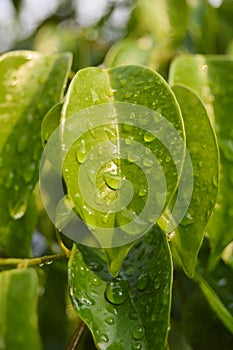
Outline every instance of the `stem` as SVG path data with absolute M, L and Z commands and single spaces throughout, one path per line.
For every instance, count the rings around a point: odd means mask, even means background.
M 75 350 L 79 342 L 84 331 L 86 326 L 84 322 L 81 320 L 78 325 L 74 332 L 70 341 L 68 345 L 67 350 Z
M 63 242 L 59 232 L 56 228 L 56 237 L 59 245 L 62 250 L 66 255 L 68 258 L 70 255 L 71 251 L 67 248 Z
M 67 258 L 67 254 L 62 253 L 60 254 L 50 255 L 41 257 L 25 259 L 15 258 L 0 258 L 0 266 L 3 265 L 7 266 L 8 265 L 17 265 L 17 268 L 25 268 L 29 266 L 52 263 L 54 261 L 62 259 Z

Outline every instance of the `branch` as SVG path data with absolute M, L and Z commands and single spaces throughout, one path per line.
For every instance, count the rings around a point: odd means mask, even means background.
M 57 260 L 68 258 L 67 254 L 62 253 L 60 254 L 50 255 L 41 257 L 33 258 L 28 258 L 24 259 L 18 258 L 0 258 L 0 266 L 5 266 L 16 265 L 18 269 L 19 268 L 24 268 L 35 265 L 40 265 L 49 264 Z

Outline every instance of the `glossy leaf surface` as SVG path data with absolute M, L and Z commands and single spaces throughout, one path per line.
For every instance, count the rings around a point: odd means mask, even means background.
M 223 250 L 233 239 L 233 228 L 232 224 L 233 220 L 233 179 L 232 175 L 233 167 L 233 138 L 232 127 L 233 121 L 232 117 L 233 81 L 232 74 L 228 73 L 233 71 L 233 61 L 230 57 L 204 56 L 196 55 L 198 56 L 181 56 L 174 62 L 171 69 L 170 78 L 170 83 L 181 83 L 191 87 L 197 92 L 204 102 L 211 117 L 217 134 L 220 151 L 221 168 L 220 177 L 220 189 L 219 194 L 213 215 L 208 225 L 207 230 L 212 250 L 209 264 L 212 269 L 220 257 Z
M 97 249 L 80 247 L 80 251 L 75 245 L 69 263 L 69 275 L 70 293 L 73 304 L 80 317 L 86 322 L 92 333 L 98 349 L 118 350 L 133 349 L 163 350 L 165 347 L 169 323 L 170 303 L 170 292 L 172 276 L 172 268 L 169 248 L 165 237 L 158 228 L 154 228 L 146 237 L 139 241 L 131 250 L 124 262 L 118 278 L 112 278 L 107 271 L 105 262 Z
M 178 105 L 172 92 L 162 77 L 146 67 L 138 66 L 124 66 L 107 70 L 96 68 L 90 68 L 79 71 L 70 86 L 62 110 L 63 120 L 66 120 L 76 114 L 78 119 L 85 115 L 85 122 L 89 127 L 89 131 L 83 133 L 70 149 L 64 162 L 64 176 L 69 194 L 73 201 L 77 212 L 87 224 L 103 228 L 108 227 L 113 228 L 132 221 L 143 209 L 148 197 L 148 187 L 146 175 L 153 169 L 151 161 L 146 159 L 148 152 L 156 157 L 166 178 L 166 204 L 170 200 L 177 186 L 178 176 L 182 166 L 184 148 L 183 141 L 177 146 L 176 141 L 180 135 L 184 137 L 182 121 Z M 108 203 L 103 214 L 84 201 L 81 189 L 85 189 L 88 198 L 92 198 L 94 192 L 98 195 L 96 200 L 103 200 L 110 203 L 116 198 L 119 187 L 125 182 L 126 189 L 121 193 L 128 194 L 128 182 L 133 186 L 134 193 L 131 202 L 122 210 L 116 213 L 108 211 Z M 146 113 L 155 113 L 159 113 L 158 117 L 169 123 L 174 126 L 175 134 L 174 143 L 171 150 L 178 150 L 179 156 L 174 160 L 163 143 L 171 146 L 171 137 L 165 125 L 163 134 L 166 140 L 156 137 L 146 131 L 152 124 Z M 106 116 L 102 112 L 104 102 L 107 107 L 114 110 L 113 117 L 106 123 Z M 82 165 L 87 175 L 83 183 L 75 180 Z M 137 155 L 137 148 L 130 147 L 133 142 L 141 145 L 143 152 Z M 100 160 L 100 169 L 96 176 L 94 165 L 99 156 Z M 162 120 L 159 118 L 155 126 L 160 130 Z M 135 224 L 134 231 L 140 233 L 140 225 Z M 97 121 L 104 126 L 94 128 L 93 124 Z M 134 119 L 136 123 L 129 126 L 130 118 Z M 143 162 L 144 169 L 139 167 L 137 161 Z M 110 247 L 115 245 L 111 242 L 104 247 Z M 123 145 L 121 139 L 128 148 L 127 152 Z M 91 119 L 92 110 L 96 120 Z M 155 191 L 154 200 L 159 200 Z M 140 127 L 137 126 L 137 117 L 140 122 Z M 151 207 L 157 210 L 155 202 Z M 108 147 L 104 147 L 104 142 L 108 142 Z M 175 168 L 178 163 L 178 172 Z M 90 153 L 94 149 L 96 153 Z M 84 109 L 90 107 L 89 111 Z M 146 111 L 142 107 L 146 107 Z
M 196 94 L 191 90 L 183 86 L 174 86 L 173 88 L 181 109 L 185 127 L 186 135 L 186 142 L 187 150 L 191 159 L 193 171 L 193 191 L 191 201 L 187 212 L 173 234 L 172 233 L 171 244 L 172 251 L 188 275 L 191 276 L 194 274 L 197 256 L 204 237 L 204 231 L 212 213 L 216 200 L 218 191 L 219 163 L 218 151 L 216 137 L 204 106 Z M 184 186 L 184 197 L 187 190 Z M 188 181 L 185 186 L 191 186 Z M 183 180 L 189 181 L 189 178 Z
M 8 255 L 23 256 L 28 256 L 30 253 L 30 245 L 26 247 L 15 244 L 14 235 L 20 231 L 20 227 L 25 227 L 20 239 L 24 240 L 26 235 L 31 236 L 31 228 L 27 229 L 28 225 L 25 221 L 25 214 L 32 191 L 38 179 L 38 168 L 42 152 L 41 138 L 40 134 L 41 130 L 41 121 L 49 109 L 61 99 L 71 62 L 70 54 L 52 55 L 46 56 L 38 53 L 27 51 L 15 51 L 1 56 L 0 61 L 0 118 L 2 127 L 0 131 L 0 189 L 1 193 L 0 202 L 0 214 L 1 218 L 0 229 L 0 239 L 2 248 Z
M 26 350 L 41 350 L 42 348 L 38 327 L 37 312 L 38 288 L 38 279 L 36 271 L 33 269 L 27 269 L 25 270 L 15 270 L 5 271 L 0 273 L 0 348 L 3 350 L 17 349 L 18 348 Z

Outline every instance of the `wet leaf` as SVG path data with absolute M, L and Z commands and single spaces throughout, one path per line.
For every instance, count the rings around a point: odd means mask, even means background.
M 119 349 L 163 350 L 165 347 L 169 323 L 171 282 L 172 278 L 172 267 L 170 253 L 166 238 L 157 227 L 150 232 L 131 249 L 123 264 L 119 275 L 116 279 L 109 275 L 105 262 L 100 256 L 97 249 L 74 246 L 69 263 L 69 279 L 71 299 L 75 309 L 91 330 L 98 349 Z
M 74 135 L 75 130 L 79 130 L 79 135 L 68 149 L 63 167 L 63 174 L 69 195 L 74 203 L 76 211 L 81 218 L 85 221 L 102 247 L 112 248 L 111 253 L 108 257 L 109 267 L 114 266 L 113 276 L 116 274 L 129 248 L 113 250 L 118 246 L 130 243 L 140 237 L 148 227 L 149 219 L 141 219 L 140 214 L 147 203 L 150 208 L 150 219 L 153 226 L 154 218 L 167 202 L 168 203 L 176 189 L 184 155 L 183 130 L 183 124 L 178 105 L 172 92 L 169 87 L 160 75 L 145 67 L 139 66 L 123 66 L 107 70 L 96 68 L 90 68 L 79 71 L 73 80 L 67 93 L 62 111 L 63 121 L 66 121 L 68 132 L 63 134 L 63 143 L 66 144 L 66 139 L 70 140 Z M 71 238 L 83 244 L 94 245 L 91 240 L 91 236 L 84 242 L 76 238 L 77 234 Z M 79 172 L 84 175 L 76 181 Z M 96 205 L 100 202 L 102 206 L 100 211 Z M 151 175 L 154 180 L 148 184 Z M 147 199 L 153 197 L 152 203 Z M 152 192 L 148 193 L 149 185 Z M 163 178 L 166 177 L 166 186 Z
M 20 244 L 16 244 L 15 235 L 21 236 L 21 240 L 25 240 L 26 236 L 31 237 L 33 229 L 27 224 L 25 215 L 32 191 L 38 180 L 38 168 L 42 152 L 41 137 L 40 135 L 42 119 L 50 108 L 61 99 L 70 66 L 71 58 L 69 54 L 53 55 L 46 56 L 38 53 L 27 51 L 17 51 L 3 54 L 0 59 L 0 115 L 2 127 L 0 133 L 0 189 L 1 193 L 0 202 L 0 215 L 1 219 L 0 228 L 0 237 L 1 247 L 7 255 L 26 256 L 30 255 L 30 245 L 26 247 Z
M 232 114 L 233 82 L 232 75 L 228 73 L 233 70 L 233 61 L 230 57 L 206 56 L 195 55 L 197 56 L 181 56 L 174 62 L 171 69 L 170 78 L 171 83 L 181 83 L 191 87 L 197 92 L 204 102 L 211 118 L 216 132 L 220 149 L 220 159 L 221 163 L 220 172 L 220 188 L 216 206 L 207 228 L 208 235 L 212 249 L 209 264 L 209 268 L 214 268 L 221 255 L 223 250 L 233 239 L 233 228 L 232 224 L 233 216 L 233 179 L 232 175 L 233 161 L 233 151 Z
M 191 90 L 183 86 L 174 86 L 173 88 L 181 109 L 185 127 L 186 135 L 186 144 L 188 153 L 191 159 L 193 175 L 193 191 L 191 201 L 184 217 L 175 230 L 172 235 L 171 242 L 171 248 L 173 253 L 183 267 L 185 271 L 190 277 L 194 274 L 197 257 L 204 235 L 205 228 L 212 214 L 216 200 L 218 191 L 219 173 L 219 160 L 217 143 L 215 134 L 204 106 L 196 94 Z M 184 200 L 187 191 L 187 187 L 192 186 L 186 173 L 184 173 L 184 183 L 181 184 Z
M 0 348 L 3 350 L 14 349 L 21 348 L 19 349 L 29 350 L 33 349 L 38 350 L 42 349 L 42 346 L 38 328 L 37 311 L 38 289 L 38 279 L 36 271 L 32 269 L 21 270 L 13 270 L 5 271 L 0 273 L 0 307 L 1 311 L 0 316 Z

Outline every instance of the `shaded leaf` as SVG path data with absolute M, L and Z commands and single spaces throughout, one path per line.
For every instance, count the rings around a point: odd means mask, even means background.
M 0 307 L 1 311 L 0 316 L 0 348 L 3 350 L 15 349 L 20 348 L 20 349 L 29 350 L 33 349 L 38 350 L 42 349 L 42 346 L 38 329 L 37 310 L 38 288 L 38 279 L 36 271 L 32 269 L 21 270 L 13 270 L 5 271 L 0 273 Z
M 181 109 L 185 127 L 186 135 L 186 144 L 189 155 L 191 159 L 193 171 L 193 191 L 191 200 L 186 214 L 172 235 L 171 242 L 171 248 L 173 253 L 183 267 L 186 273 L 190 276 L 194 274 L 197 257 L 200 248 L 204 237 L 204 231 L 213 211 L 218 191 L 219 161 L 216 137 L 204 106 L 195 93 L 189 89 L 183 86 L 174 86 L 173 88 Z M 182 187 L 184 198 L 187 191 L 186 186 L 192 186 L 188 179 L 184 178 L 184 182 L 189 181 L 184 185 L 182 182 Z
M 197 272 L 195 274 L 195 279 L 198 283 L 206 299 L 212 310 L 216 313 L 218 317 L 229 331 L 233 334 L 233 316 L 227 309 L 219 298 L 218 296 L 205 279 Z
M 233 214 L 233 178 L 232 174 L 233 164 L 233 148 L 232 117 L 233 79 L 230 73 L 233 69 L 233 61 L 230 57 L 206 56 L 195 55 L 197 56 L 181 56 L 175 60 L 172 66 L 170 74 L 170 82 L 173 84 L 180 83 L 189 86 L 195 90 L 203 100 L 212 119 L 217 136 L 220 149 L 220 158 L 221 162 L 220 173 L 220 188 L 216 206 L 207 228 L 208 235 L 212 249 L 209 264 L 210 268 L 214 267 L 219 259 L 223 250 L 233 239 L 233 228 L 232 224 Z
M 91 248 L 74 246 L 69 263 L 69 275 L 70 293 L 73 304 L 80 317 L 86 322 L 92 333 L 98 349 L 117 349 L 122 350 L 132 348 L 146 350 L 161 350 L 165 348 L 169 323 L 170 303 L 170 294 L 172 274 L 172 268 L 169 248 L 165 237 L 158 228 L 155 228 L 133 247 L 123 263 L 120 273 L 117 278 L 112 278 L 107 271 L 105 263 L 98 255 L 98 250 Z
M 14 235 L 20 231 L 19 227 L 27 227 L 24 216 L 33 189 L 38 180 L 38 169 L 42 151 L 41 138 L 40 134 L 41 122 L 44 116 L 51 107 L 61 99 L 71 62 L 70 54 L 52 55 L 45 56 L 38 53 L 27 51 L 16 51 L 2 55 L 0 59 L 0 114 L 1 122 L 4 126 L 0 132 L 0 189 L 1 193 L 0 202 L 0 214 L 1 218 L 0 229 L 0 240 L 2 249 L 8 254 L 19 256 L 28 256 L 29 246 L 26 250 L 14 241 Z M 25 229 L 21 237 L 23 241 L 26 235 L 31 236 L 32 231 Z

